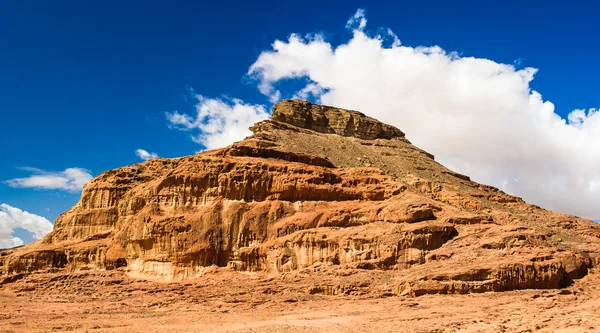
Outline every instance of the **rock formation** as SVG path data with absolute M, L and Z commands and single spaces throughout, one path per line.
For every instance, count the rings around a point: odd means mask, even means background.
M 236 271 L 266 274 L 283 279 L 294 274 L 299 277 L 308 270 L 317 273 L 316 283 L 306 292 L 331 294 L 342 293 L 362 288 L 367 292 L 387 291 L 397 295 L 418 295 L 436 293 L 468 293 L 533 288 L 561 288 L 588 274 L 588 269 L 600 262 L 600 227 L 592 221 L 544 210 L 490 186 L 479 184 L 438 164 L 432 155 L 412 145 L 400 130 L 357 112 L 290 99 L 274 106 L 271 119 L 257 123 L 251 128 L 253 135 L 228 147 L 174 159 L 159 158 L 102 173 L 84 187 L 80 201 L 56 220 L 53 231 L 42 240 L 26 246 L 0 252 L 0 284 L 40 272 L 78 272 L 88 270 L 121 270 L 133 277 L 173 280 L 196 278 L 216 266 Z M 382 274 L 387 277 L 366 284 L 358 279 L 344 286 L 334 283 L 343 277 L 364 276 Z

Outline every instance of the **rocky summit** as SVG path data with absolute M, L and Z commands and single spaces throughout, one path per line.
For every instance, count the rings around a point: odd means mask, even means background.
M 329 303 L 345 297 L 376 298 L 394 296 L 407 299 L 428 294 L 467 294 L 532 289 L 561 292 L 578 288 L 584 296 L 585 279 L 596 279 L 596 267 L 600 262 L 600 226 L 592 221 L 545 210 L 490 186 L 478 183 L 437 163 L 433 155 L 413 146 L 402 131 L 358 112 L 296 100 L 285 100 L 275 105 L 270 119 L 251 126 L 252 135 L 227 147 L 180 158 L 158 158 L 102 173 L 84 187 L 80 201 L 55 221 L 54 230 L 43 239 L 26 246 L 0 251 L 0 283 L 2 289 L 29 292 L 57 290 L 71 294 L 94 293 L 108 285 L 134 285 L 148 293 L 147 285 L 157 289 L 209 286 L 213 292 L 225 294 L 238 287 L 253 299 L 285 295 L 291 292 L 297 297 L 327 297 Z

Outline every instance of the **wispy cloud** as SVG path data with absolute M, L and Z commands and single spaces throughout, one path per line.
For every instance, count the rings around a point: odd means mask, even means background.
M 352 30 L 362 30 L 366 27 L 367 21 L 366 17 L 366 13 L 364 9 L 358 9 L 353 16 L 351 16 L 348 20 L 346 24 L 346 28 Z
M 26 167 L 21 169 L 32 173 L 33 174 L 27 177 L 8 180 L 5 183 L 10 186 L 16 188 L 32 188 L 46 190 L 62 190 L 70 192 L 77 192 L 81 190 L 86 183 L 90 181 L 93 177 L 89 171 L 81 168 L 68 168 L 63 171 L 52 172 L 30 167 Z
M 52 230 L 53 226 L 52 223 L 43 217 L 27 212 L 4 203 L 0 204 L 0 248 L 10 248 L 24 244 L 23 240 L 13 235 L 14 229 L 21 228 L 32 233 L 32 237 L 37 240 L 43 237 Z
M 182 130 L 195 130 L 199 132 L 198 134 L 193 136 L 192 140 L 202 145 L 207 149 L 212 149 L 222 147 L 242 139 L 251 134 L 249 127 L 259 121 L 266 119 L 268 116 L 265 106 L 248 104 L 238 99 L 227 98 L 221 99 L 211 99 L 200 95 L 196 95 L 198 103 L 196 105 L 196 114 L 193 116 L 176 112 L 166 114 L 167 119 L 172 127 Z
M 141 159 L 145 161 L 150 159 L 157 158 L 158 156 L 157 154 L 153 152 L 149 152 L 143 149 L 137 149 L 135 152 L 136 155 Z

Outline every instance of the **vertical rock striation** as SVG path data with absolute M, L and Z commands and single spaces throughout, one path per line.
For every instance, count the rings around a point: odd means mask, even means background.
M 228 147 L 176 159 L 156 159 L 102 173 L 84 187 L 80 201 L 56 220 L 53 231 L 42 240 L 23 247 L 0 252 L 0 275 L 7 277 L 44 271 L 125 270 L 130 276 L 168 280 L 199 277 L 211 266 L 226 267 L 239 272 L 258 272 L 280 276 L 319 266 L 324 277 L 362 273 L 373 270 L 389 273 L 396 294 L 462 293 L 534 288 L 560 288 L 587 274 L 589 268 L 597 264 L 600 251 L 600 227 L 591 221 L 546 211 L 492 187 L 475 183 L 435 162 L 432 155 L 411 145 L 400 130 L 357 112 L 292 100 L 274 105 L 272 118 L 252 126 L 253 135 Z M 311 292 L 340 289 L 316 286 Z

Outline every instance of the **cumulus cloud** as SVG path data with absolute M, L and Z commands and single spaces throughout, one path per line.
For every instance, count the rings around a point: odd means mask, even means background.
M 63 171 L 54 172 L 50 172 L 35 168 L 26 167 L 21 169 L 33 173 L 29 177 L 7 180 L 5 183 L 14 188 L 31 188 L 47 190 L 62 190 L 70 192 L 77 192 L 81 190 L 86 183 L 90 181 L 93 177 L 88 170 L 80 168 L 68 168 Z
M 156 153 L 152 152 L 151 153 L 143 149 L 137 149 L 135 152 L 136 155 L 141 159 L 145 161 L 150 159 L 157 158 L 158 156 Z
M 0 204 L 0 249 L 13 247 L 23 245 L 23 240 L 12 235 L 16 228 L 21 228 L 32 233 L 32 237 L 37 240 L 43 237 L 51 231 L 53 227 L 52 223 L 43 217 L 33 214 L 27 212 L 4 203 Z
M 301 36 L 293 33 L 287 41 L 275 40 L 271 50 L 262 52 L 247 73 L 257 80 L 259 90 L 273 101 L 278 100 L 282 94 L 276 87 L 283 80 L 300 79 L 309 81 L 304 87 L 286 95 L 306 98 L 309 94 L 322 103 L 357 110 L 400 128 L 414 144 L 434 154 L 439 162 L 480 182 L 494 185 L 510 193 L 521 196 L 528 201 L 551 209 L 591 217 L 600 217 L 600 112 L 594 108 L 574 110 L 564 120 L 557 114 L 553 103 L 544 100 L 539 92 L 532 90 L 530 84 L 537 72 L 535 68 L 516 69 L 513 64 L 502 64 L 489 59 L 462 56 L 435 46 L 404 46 L 391 30 L 379 29 L 377 34 L 367 33 L 365 11 L 359 10 L 346 22 L 352 36 L 342 45 L 333 46 L 321 35 Z M 207 119 L 210 124 L 212 113 L 200 112 L 193 126 L 200 127 L 199 119 Z M 224 137 L 212 146 L 230 143 L 234 138 Z M 179 116 L 179 122 L 187 124 L 193 120 Z M 221 109 L 228 110 L 232 107 L 226 104 Z M 208 101 L 200 99 L 203 107 Z M 251 110 L 262 109 L 254 105 Z M 239 100 L 234 105 L 244 105 Z
M 255 123 L 268 118 L 268 113 L 264 105 L 257 105 L 247 104 L 240 100 L 231 98 L 217 99 L 207 98 L 201 95 L 196 95 L 197 102 L 196 107 L 196 114 L 192 116 L 175 112 L 166 114 L 167 119 L 172 126 L 181 130 L 194 131 L 200 132 L 191 138 L 196 142 L 202 145 L 207 149 L 212 149 L 222 147 L 238 141 L 251 134 L 249 127 Z

